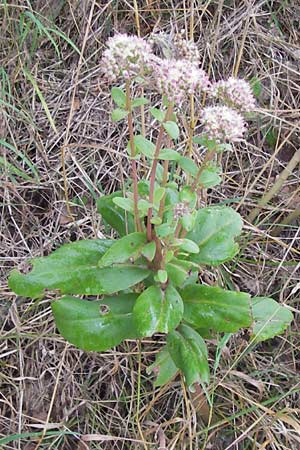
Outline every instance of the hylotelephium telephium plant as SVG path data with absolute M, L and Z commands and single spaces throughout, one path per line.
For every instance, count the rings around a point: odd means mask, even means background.
M 19 295 L 40 299 L 48 290 L 67 294 L 51 304 L 58 331 L 72 344 L 86 351 L 105 351 L 119 344 L 125 339 L 140 339 L 158 333 L 166 333 L 166 345 L 160 350 L 152 367 L 158 375 L 154 385 L 161 385 L 172 379 L 179 370 L 183 373 L 186 384 L 192 391 L 194 383 L 209 383 L 208 353 L 204 339 L 215 333 L 232 333 L 248 326 L 253 343 L 265 340 L 283 332 L 294 317 L 289 310 L 272 299 L 263 297 L 250 298 L 247 293 L 235 292 L 199 283 L 199 275 L 205 266 L 217 266 L 232 259 L 238 253 L 238 245 L 235 241 L 242 231 L 242 218 L 232 208 L 220 205 L 199 208 L 199 192 L 221 183 L 221 171 L 216 162 L 216 156 L 231 148 L 231 144 L 242 140 L 247 127 L 243 115 L 256 107 L 250 84 L 244 80 L 235 78 L 211 83 L 203 70 L 199 68 L 199 54 L 195 45 L 180 38 L 175 43 L 175 52 L 171 59 L 162 59 L 153 53 L 151 45 L 141 38 L 119 34 L 109 38 L 101 63 L 102 72 L 109 82 L 125 82 L 125 90 L 114 86 L 110 92 L 117 107 L 112 112 L 112 121 L 127 120 L 129 133 L 127 149 L 132 169 L 130 188 L 124 197 L 119 191 L 98 200 L 98 209 L 104 220 L 120 235 L 119 239 L 83 240 L 64 245 L 47 257 L 33 259 L 31 272 L 22 274 L 14 270 L 9 277 L 9 286 Z M 196 111 L 201 129 L 199 135 L 193 138 L 194 145 L 206 152 L 200 167 L 188 156 L 180 151 L 186 144 L 178 127 L 176 113 L 186 111 L 191 95 L 197 100 L 205 98 L 208 105 Z M 141 124 L 134 127 L 135 109 L 142 106 L 154 118 L 155 130 L 148 130 L 153 139 L 148 139 L 137 131 Z M 148 107 L 150 101 L 144 97 L 132 98 L 132 88 L 138 89 L 140 85 L 151 94 L 158 93 L 162 95 L 162 107 Z M 139 179 L 138 167 L 146 163 L 149 170 L 148 178 Z M 89 301 L 69 295 L 102 296 L 100 300 Z

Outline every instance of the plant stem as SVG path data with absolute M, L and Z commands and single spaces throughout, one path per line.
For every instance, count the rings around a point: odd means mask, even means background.
M 208 150 L 200 167 L 195 178 L 191 187 L 193 193 L 195 191 L 199 182 L 201 175 L 204 170 L 206 166 L 207 162 L 211 161 L 214 156 L 215 152 L 215 150 Z
M 163 124 L 161 124 L 154 154 L 154 157 L 151 170 L 150 177 L 149 199 L 149 203 L 152 204 L 154 199 L 154 191 L 156 172 L 160 150 L 162 145 L 164 130 Z M 152 205 L 148 210 L 147 223 L 147 238 L 149 242 L 152 240 L 152 226 L 151 222 L 153 211 Z M 173 106 L 169 104 L 165 117 L 164 122 L 168 121 L 170 116 L 172 112 Z
M 195 178 L 195 179 L 191 187 L 192 192 L 196 192 L 195 191 L 197 187 L 202 173 L 206 166 L 207 162 L 211 161 L 215 154 L 216 150 L 214 149 L 212 150 L 208 150 Z M 181 232 L 182 228 L 182 226 L 179 222 L 178 224 L 175 231 L 175 237 L 177 238 L 179 237 L 184 238 L 187 233 L 184 229 L 182 233 Z M 180 237 L 180 232 L 181 234 L 181 236 Z
M 137 171 L 137 167 L 135 157 L 134 137 L 133 126 L 132 110 L 131 105 L 130 84 L 130 80 L 126 80 L 126 108 L 128 112 L 128 124 L 130 139 L 130 144 L 132 172 L 133 188 L 134 210 L 134 215 L 135 227 L 138 232 L 142 230 L 141 224 L 139 219 L 138 204 L 138 186 Z

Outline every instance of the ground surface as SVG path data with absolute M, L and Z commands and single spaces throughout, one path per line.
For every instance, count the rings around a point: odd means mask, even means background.
M 22 268 L 28 257 L 46 255 L 62 243 L 89 237 L 101 237 L 108 232 L 95 210 L 95 201 L 100 194 L 114 191 L 129 176 L 122 138 L 128 131 L 118 124 L 118 133 L 110 118 L 109 86 L 99 75 L 99 63 L 105 40 L 115 31 L 137 33 L 137 23 L 133 1 L 79 1 L 50 0 L 3 2 L 0 6 L 1 28 L 0 51 L 1 64 L 0 145 L 1 206 L 0 229 L 1 244 L 0 351 L 0 438 L 12 436 L 10 442 L 2 444 L 4 449 L 194 449 L 281 449 L 289 450 L 300 449 L 299 392 L 299 315 L 285 334 L 253 349 L 243 334 L 232 337 L 223 350 L 222 358 L 211 385 L 214 418 L 207 428 L 204 407 L 197 414 L 197 402 L 192 402 L 180 379 L 161 389 L 153 389 L 145 370 L 164 341 L 163 336 L 142 342 L 140 349 L 136 342 L 127 342 L 113 351 L 102 354 L 84 353 L 67 344 L 56 332 L 48 298 L 38 303 L 16 297 L 7 286 L 7 275 L 12 268 Z M 191 17 L 194 22 L 194 38 L 203 57 L 203 66 L 214 80 L 234 74 L 255 79 L 260 113 L 250 123 L 247 143 L 242 143 L 223 159 L 224 183 L 208 195 L 208 203 L 228 201 L 246 218 L 240 254 L 233 264 L 205 273 L 206 281 L 247 291 L 253 295 L 270 295 L 297 311 L 299 307 L 300 277 L 299 215 L 300 201 L 299 166 L 295 164 L 280 189 L 252 221 L 248 220 L 259 199 L 271 188 L 299 149 L 300 75 L 300 1 L 195 1 L 193 11 L 190 1 L 138 1 L 140 33 L 145 36 L 155 30 L 173 34 L 183 29 L 190 32 Z M 66 206 L 66 189 L 75 221 L 70 220 Z M 61 148 L 65 150 L 65 175 L 62 169 Z M 45 436 L 38 446 L 36 438 L 44 429 Z M 210 342 L 212 362 L 217 342 Z

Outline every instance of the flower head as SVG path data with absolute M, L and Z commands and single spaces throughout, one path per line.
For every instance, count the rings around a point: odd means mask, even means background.
M 174 219 L 177 220 L 186 215 L 190 213 L 191 212 L 189 207 L 184 203 L 177 203 L 174 208 Z
M 214 107 L 207 107 L 203 109 L 201 117 L 201 121 L 204 127 L 204 131 L 208 136 L 209 139 L 214 140 L 218 143 L 229 142 L 235 142 L 241 140 L 246 129 L 246 125 L 244 120 L 242 116 L 236 111 L 226 106 L 218 106 Z
M 252 111 L 255 107 L 255 99 L 250 85 L 246 80 L 231 77 L 227 80 L 222 80 L 213 84 L 210 90 L 211 95 L 223 101 L 227 105 L 233 108 L 243 111 Z
M 207 75 L 203 70 L 196 67 L 196 65 L 189 63 L 187 60 L 161 59 L 155 64 L 154 73 L 158 89 L 162 94 L 167 96 L 168 100 L 177 103 L 181 103 L 186 95 L 187 94 L 193 94 L 198 90 L 207 90 L 210 84 Z
M 116 35 L 108 39 L 107 46 L 109 47 L 103 52 L 102 64 L 103 70 L 113 82 L 119 77 L 123 77 L 126 79 L 137 76 L 147 70 L 152 58 L 151 46 L 143 39 L 136 36 L 129 36 L 126 34 L 116 34 Z
M 200 59 L 199 51 L 196 45 L 193 41 L 184 39 L 182 35 L 183 34 L 177 34 L 174 39 L 174 43 L 176 56 L 176 59 L 183 59 L 188 61 L 194 64 L 198 64 Z

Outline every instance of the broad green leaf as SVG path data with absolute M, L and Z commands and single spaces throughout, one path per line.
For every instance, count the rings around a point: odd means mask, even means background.
M 197 211 L 196 210 L 191 213 L 185 215 L 181 217 L 179 221 L 182 226 L 185 230 L 189 232 L 194 229 L 196 221 L 197 213 Z
M 180 134 L 178 126 L 175 122 L 171 121 L 166 121 L 168 122 L 164 122 L 163 125 L 164 128 L 168 134 L 173 140 L 177 140 Z
M 138 181 L 138 192 L 139 196 L 144 197 L 149 197 L 150 184 L 148 180 L 143 180 L 145 179 Z
M 128 115 L 128 111 L 125 110 L 120 108 L 118 108 L 113 110 L 111 115 L 113 123 L 119 121 L 123 119 Z
M 146 156 L 150 158 L 154 158 L 155 146 L 152 142 L 141 135 L 136 135 L 134 138 L 134 143 L 139 153 L 143 153 Z
M 190 158 L 182 156 L 178 161 L 178 165 L 187 173 L 193 176 L 194 177 L 197 175 L 199 168 L 194 161 Z
M 194 392 L 193 384 L 196 382 L 209 383 L 209 376 L 208 355 L 205 342 L 199 334 L 189 326 L 182 324 L 175 330 L 170 333 L 167 338 L 167 348 L 175 364 L 183 373 L 185 377 L 186 383 L 190 391 Z
M 164 223 L 162 224 L 157 226 L 156 229 L 156 233 L 158 237 L 163 238 L 173 233 L 174 231 L 174 227 L 166 223 Z
M 192 265 L 189 261 L 184 261 L 177 258 L 173 258 L 171 261 L 166 264 L 166 268 L 170 281 L 177 287 L 181 287 L 184 282 L 187 278 Z
M 102 257 L 99 262 L 99 266 L 103 267 L 118 263 L 122 263 L 126 261 L 130 258 L 136 259 L 141 253 L 142 249 L 147 242 L 147 238 L 145 233 L 139 232 L 134 232 L 114 242 L 110 248 L 106 252 Z
M 9 285 L 12 290 L 19 295 L 35 298 L 43 295 L 45 289 L 50 290 L 58 290 L 62 293 L 67 294 L 90 295 L 109 294 L 126 289 L 138 283 L 150 275 L 150 271 L 142 267 L 135 266 L 131 264 L 118 266 L 111 268 L 99 268 L 98 263 L 100 259 L 114 241 L 108 240 L 83 240 L 64 245 L 46 257 L 36 258 L 31 261 L 33 268 L 28 274 L 22 274 L 15 270 L 11 274 L 9 280 Z
M 137 98 L 133 100 L 132 101 L 131 105 L 133 108 L 148 104 L 149 102 L 149 100 L 144 97 L 141 97 Z
M 156 251 L 156 245 L 155 241 L 152 241 L 148 243 L 142 248 L 142 255 L 149 261 L 153 261 Z
M 214 287 L 202 285 L 189 285 L 180 291 L 184 304 L 184 320 L 196 328 L 211 329 L 218 332 L 236 332 L 242 327 L 246 327 L 250 326 L 252 322 L 250 308 L 250 297 L 247 293 L 236 292 L 224 290 L 218 287 Z
M 201 184 L 203 188 L 208 188 L 213 187 L 221 183 L 222 180 L 220 176 L 219 177 L 220 172 L 220 168 L 219 167 L 211 166 L 207 166 L 203 171 L 200 176 L 199 183 L 200 186 Z
M 195 254 L 199 253 L 199 248 L 197 244 L 193 241 L 189 239 L 176 239 L 174 240 L 174 244 L 177 248 L 178 246 L 182 251 Z
M 199 264 L 218 265 L 233 258 L 237 253 L 239 248 L 237 243 L 233 239 L 240 234 L 242 229 L 242 220 L 239 214 L 229 207 L 212 206 L 212 207 L 203 208 L 198 211 L 195 225 L 192 231 L 188 233 L 186 237 L 192 240 L 198 244 L 200 251 L 197 255 L 192 255 L 190 259 Z
M 160 151 L 158 159 L 163 160 L 177 161 L 178 160 L 181 158 L 181 155 L 176 151 L 172 149 L 166 149 L 163 149 Z
M 121 208 L 114 203 L 113 199 L 116 197 L 122 198 L 122 191 L 118 191 L 106 196 L 100 197 L 97 201 L 97 208 L 103 219 L 113 228 L 118 232 L 120 236 L 123 236 L 134 231 L 134 221 L 133 217 L 130 213 L 128 214 L 125 213 L 123 208 Z
M 162 386 L 166 384 L 173 379 L 178 370 L 166 347 L 164 347 L 157 355 L 154 363 L 149 366 L 146 370 L 148 376 L 152 372 L 157 376 L 154 382 L 154 387 Z
M 147 200 L 141 199 L 138 201 L 138 205 L 139 217 L 142 217 L 140 218 L 147 216 L 148 210 L 149 208 L 153 206 L 153 205 L 148 202 Z
M 160 110 L 156 108 L 151 108 L 150 111 L 151 115 L 160 122 L 163 122 L 165 116 L 165 112 Z
M 144 291 L 138 298 L 133 309 L 133 314 L 136 327 L 139 333 L 144 337 L 151 336 L 156 332 L 167 333 L 174 329 L 177 326 L 181 319 L 183 314 L 183 305 L 182 300 L 175 288 L 170 285 L 164 290 L 157 286 L 151 286 Z
M 134 203 L 132 199 L 121 197 L 117 197 L 117 196 L 113 198 L 113 203 L 118 206 L 124 210 L 129 212 L 133 212 L 134 210 Z
M 154 191 L 154 204 L 158 204 L 161 200 L 165 194 L 165 188 L 163 187 L 157 187 Z
M 152 217 L 151 222 L 152 224 L 157 225 L 161 225 L 162 223 L 162 219 L 159 217 Z
M 255 343 L 266 340 L 283 333 L 293 319 L 293 314 L 286 308 L 271 298 L 265 297 L 256 297 L 252 299 L 252 314 L 254 319 L 252 333 L 252 338 Z
M 111 90 L 111 95 L 114 101 L 120 108 L 124 109 L 126 105 L 126 96 L 124 92 L 118 87 L 113 87 Z
M 90 301 L 68 296 L 62 298 L 52 303 L 52 309 L 57 327 L 62 336 L 69 342 L 82 350 L 91 351 L 105 351 L 119 344 L 125 339 L 135 339 L 139 337 L 138 333 L 134 325 L 132 315 L 132 309 L 138 294 L 122 294 L 112 297 L 105 297 L 99 301 Z
M 194 209 L 196 205 L 197 199 L 197 195 L 191 187 L 192 186 L 184 186 L 181 190 L 179 196 L 179 201 L 185 203 L 189 208 Z

